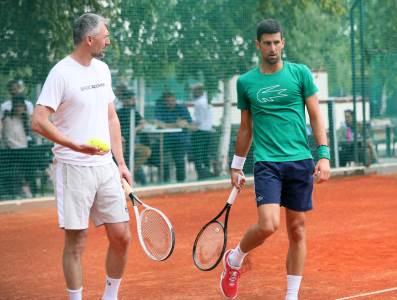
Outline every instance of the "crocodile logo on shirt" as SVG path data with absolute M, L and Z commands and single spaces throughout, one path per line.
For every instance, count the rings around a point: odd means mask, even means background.
M 272 102 L 277 98 L 288 96 L 285 92 L 288 89 L 279 89 L 280 85 L 275 85 L 269 87 L 261 88 L 257 93 L 257 100 L 261 103 L 267 103 Z

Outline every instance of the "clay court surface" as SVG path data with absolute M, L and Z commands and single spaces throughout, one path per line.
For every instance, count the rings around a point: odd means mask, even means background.
M 367 293 L 372 294 L 350 299 L 397 299 L 397 176 L 369 176 L 337 178 L 315 187 L 314 199 L 315 209 L 308 216 L 308 235 L 309 253 L 300 295 L 300 299 L 320 300 L 344 298 Z M 210 272 L 201 272 L 193 265 L 191 255 L 193 241 L 199 228 L 223 206 L 229 190 L 170 195 L 146 199 L 148 203 L 163 210 L 173 222 L 176 233 L 176 247 L 172 256 L 165 262 L 155 262 L 146 257 L 137 240 L 134 218 L 132 222 L 133 242 L 130 250 L 129 261 L 118 299 L 162 299 L 166 300 L 187 299 L 203 300 L 223 299 L 219 291 L 219 278 L 221 266 Z M 38 208 L 28 211 L 0 213 L 0 299 L 66 299 L 61 264 L 61 255 L 63 244 L 63 232 L 57 228 L 55 208 Z M 284 220 L 278 232 L 261 247 L 251 253 L 240 281 L 239 299 L 246 300 L 267 299 L 284 299 L 285 279 L 284 259 L 287 248 Z M 107 242 L 103 229 L 91 226 L 84 261 L 84 299 L 100 299 L 104 283 L 104 260 Z M 234 246 L 249 225 L 257 219 L 252 187 L 246 188 L 238 197 L 230 216 L 229 247 Z

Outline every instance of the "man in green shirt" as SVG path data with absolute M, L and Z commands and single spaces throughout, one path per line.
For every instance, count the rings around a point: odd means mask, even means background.
M 306 254 L 305 212 L 312 209 L 313 177 L 320 183 L 329 179 L 330 173 L 329 152 L 324 122 L 320 111 L 317 90 L 310 71 L 305 65 L 290 63 L 281 59 L 284 42 L 281 25 L 275 20 L 269 19 L 258 23 L 256 46 L 263 58 L 260 65 L 239 77 L 237 83 L 238 107 L 241 111 L 241 122 L 237 138 L 235 153 L 231 167 L 231 183 L 240 190 L 244 184 L 244 179 L 239 181 L 238 177 L 244 175 L 242 171 L 245 159 L 252 142 L 254 146 L 254 177 L 256 200 L 258 212 L 258 222 L 249 228 L 235 249 L 228 250 L 223 258 L 224 270 L 221 276 L 221 291 L 228 299 L 237 298 L 237 285 L 240 274 L 240 267 L 247 253 L 260 245 L 277 230 L 280 222 L 280 205 L 286 208 L 286 221 L 289 243 L 286 265 L 288 285 L 285 300 L 297 300 Z M 315 166 L 309 148 L 306 133 L 305 106 L 308 112 L 312 129 L 318 148 L 319 160 Z

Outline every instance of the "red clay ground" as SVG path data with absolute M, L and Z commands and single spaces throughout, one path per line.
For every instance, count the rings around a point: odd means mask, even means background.
M 313 300 L 334 299 L 397 287 L 397 177 L 372 176 L 339 178 L 315 187 L 315 210 L 308 215 L 308 233 L 309 253 L 300 298 Z M 202 272 L 194 267 L 191 256 L 192 244 L 199 228 L 223 206 L 229 189 L 209 192 L 182 194 L 146 199 L 148 203 L 163 210 L 173 222 L 176 233 L 176 248 L 172 256 L 165 262 L 154 262 L 145 256 L 137 241 L 134 221 L 132 223 L 133 241 L 127 268 L 120 292 L 120 300 L 147 299 L 167 300 L 186 299 L 203 300 L 222 299 L 218 286 L 221 265 L 211 272 Z M 63 232 L 57 228 L 55 208 L 46 208 L 23 212 L 0 214 L 0 299 L 66 299 L 61 264 L 61 255 L 63 240 Z M 283 300 L 285 285 L 284 259 L 287 247 L 284 222 L 279 231 L 261 247 L 250 254 L 248 266 L 240 281 L 240 300 Z M 107 243 L 103 229 L 91 227 L 84 261 L 84 299 L 100 299 L 104 283 L 104 259 Z M 234 246 L 249 225 L 257 219 L 251 186 L 241 193 L 231 211 L 229 247 Z M 360 299 L 397 299 L 397 291 L 357 298 Z

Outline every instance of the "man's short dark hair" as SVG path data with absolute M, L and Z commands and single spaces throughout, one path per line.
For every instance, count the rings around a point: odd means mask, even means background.
M 260 41 L 262 35 L 265 34 L 272 34 L 279 33 L 281 34 L 281 38 L 283 38 L 283 30 L 281 24 L 277 21 L 273 19 L 268 19 L 261 21 L 257 26 L 257 40 Z

